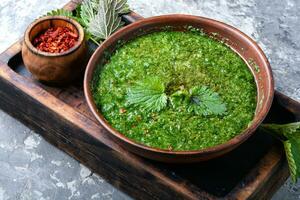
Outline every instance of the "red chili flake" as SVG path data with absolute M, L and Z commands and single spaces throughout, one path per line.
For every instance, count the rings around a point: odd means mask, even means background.
M 120 108 L 119 112 L 121 113 L 119 114 L 122 114 L 126 112 L 127 110 L 123 108 Z
M 39 35 L 33 40 L 33 44 L 38 50 L 51 53 L 61 53 L 66 51 L 74 46 L 78 40 L 78 34 L 71 31 L 69 28 L 65 27 L 53 27 L 48 29 L 43 33 Z

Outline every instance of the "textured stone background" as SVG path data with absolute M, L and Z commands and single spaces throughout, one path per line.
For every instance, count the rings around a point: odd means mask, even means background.
M 45 140 L 22 124 L 1 111 L 0 112 L 0 200 L 15 199 L 130 199 L 130 197 L 115 189 L 104 180 L 62 152 L 50 145 Z M 296 100 L 300 100 L 300 15 L 300 0 L 213 0 L 129 0 L 130 6 L 144 17 L 169 13 L 183 13 L 199 15 L 216 19 L 237 27 L 257 41 L 266 53 L 271 63 L 275 76 L 276 88 Z M 22 35 L 28 24 L 37 17 L 49 10 L 60 7 L 69 0 L 0 0 L 0 53 L 4 50 Z M 300 184 L 294 186 L 289 181 L 277 192 L 273 199 L 278 200 L 289 200 L 300 199 Z

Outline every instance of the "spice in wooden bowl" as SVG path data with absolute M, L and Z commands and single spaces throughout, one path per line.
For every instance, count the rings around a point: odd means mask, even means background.
M 33 44 L 37 49 L 45 52 L 54 53 L 60 53 L 64 52 L 73 47 L 78 40 L 78 34 L 73 32 L 72 30 L 67 27 L 51 27 L 44 32 L 39 35 L 33 40 Z
M 84 37 L 84 30 L 78 22 L 70 18 L 62 16 L 46 16 L 34 21 L 26 30 L 22 47 L 22 57 L 26 68 L 30 71 L 34 78 L 44 83 L 58 86 L 66 85 L 75 80 L 82 75 L 88 60 L 86 44 Z

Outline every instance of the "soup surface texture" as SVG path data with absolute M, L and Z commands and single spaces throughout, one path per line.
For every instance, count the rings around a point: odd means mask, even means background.
M 99 66 L 94 76 L 93 87 L 93 96 L 97 106 L 107 121 L 117 130 L 128 138 L 145 145 L 162 149 L 181 151 L 190 150 L 198 150 L 224 143 L 242 132 L 252 121 L 256 106 L 256 87 L 254 78 L 243 59 L 228 47 L 220 42 L 198 31 L 177 32 L 173 31 L 162 31 L 138 37 L 117 49 L 104 66 Z

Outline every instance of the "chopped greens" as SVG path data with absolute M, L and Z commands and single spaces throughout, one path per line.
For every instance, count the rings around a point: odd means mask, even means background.
M 140 143 L 153 147 L 182 151 L 187 150 L 197 150 L 221 144 L 239 134 L 246 128 L 253 118 L 256 106 L 256 86 L 253 76 L 244 61 L 234 52 L 230 48 L 198 31 L 178 32 L 168 30 L 149 34 L 136 38 L 117 49 L 105 66 L 100 66 L 94 78 L 93 94 L 96 105 L 107 121 L 117 130 L 126 136 Z

